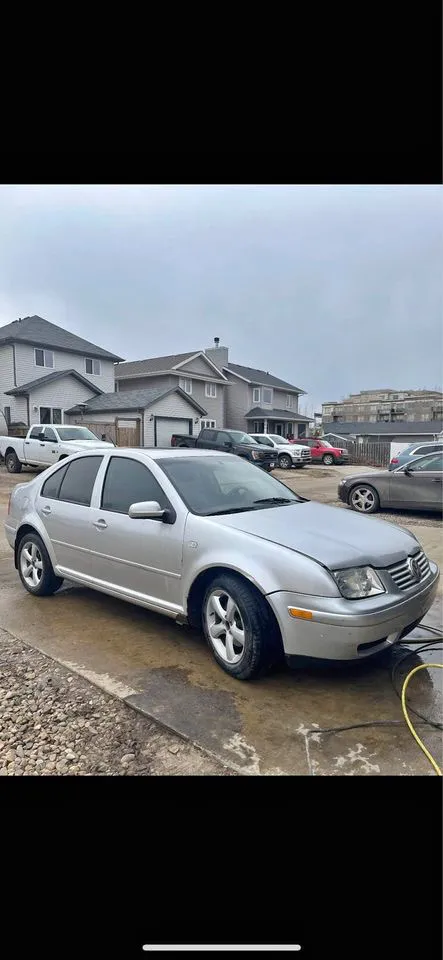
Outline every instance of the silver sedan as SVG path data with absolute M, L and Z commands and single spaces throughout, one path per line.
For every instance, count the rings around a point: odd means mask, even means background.
M 284 654 L 289 662 L 300 657 L 342 660 L 365 658 L 397 642 L 425 615 L 434 600 L 439 574 L 436 564 L 428 560 L 415 537 L 408 531 L 302 498 L 252 464 L 231 454 L 191 449 L 150 450 L 116 449 L 74 455 L 12 491 L 5 530 L 23 586 L 34 596 L 52 595 L 66 579 L 148 608 L 202 629 L 215 659 L 233 678 L 250 679 Z

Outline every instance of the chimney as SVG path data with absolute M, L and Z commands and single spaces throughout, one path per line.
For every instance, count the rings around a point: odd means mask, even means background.
M 214 345 L 205 349 L 205 353 L 208 357 L 218 368 L 220 370 L 228 364 L 228 348 L 220 345 L 220 337 L 214 337 Z

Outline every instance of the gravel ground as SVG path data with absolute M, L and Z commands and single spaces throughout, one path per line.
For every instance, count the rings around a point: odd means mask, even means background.
M 220 764 L 202 752 L 138 713 L 124 703 L 101 692 L 87 681 L 30 647 L 23 644 L 0 629 L 0 776 L 112 775 L 119 776 L 180 774 L 207 775 L 233 775 Z

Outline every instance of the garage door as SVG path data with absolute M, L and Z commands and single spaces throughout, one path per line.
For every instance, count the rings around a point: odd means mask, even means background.
M 156 432 L 155 445 L 158 447 L 171 447 L 171 435 L 174 433 L 178 433 L 189 434 L 190 421 L 188 419 L 172 418 L 156 417 Z

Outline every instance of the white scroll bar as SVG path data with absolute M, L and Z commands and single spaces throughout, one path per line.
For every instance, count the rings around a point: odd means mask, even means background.
M 171 945 L 163 944 L 144 944 L 142 950 L 151 952 L 184 951 L 265 951 L 269 952 L 278 951 L 301 951 L 301 944 L 284 944 L 272 945 L 268 944 L 236 945 L 215 944 L 205 945 L 175 944 Z

